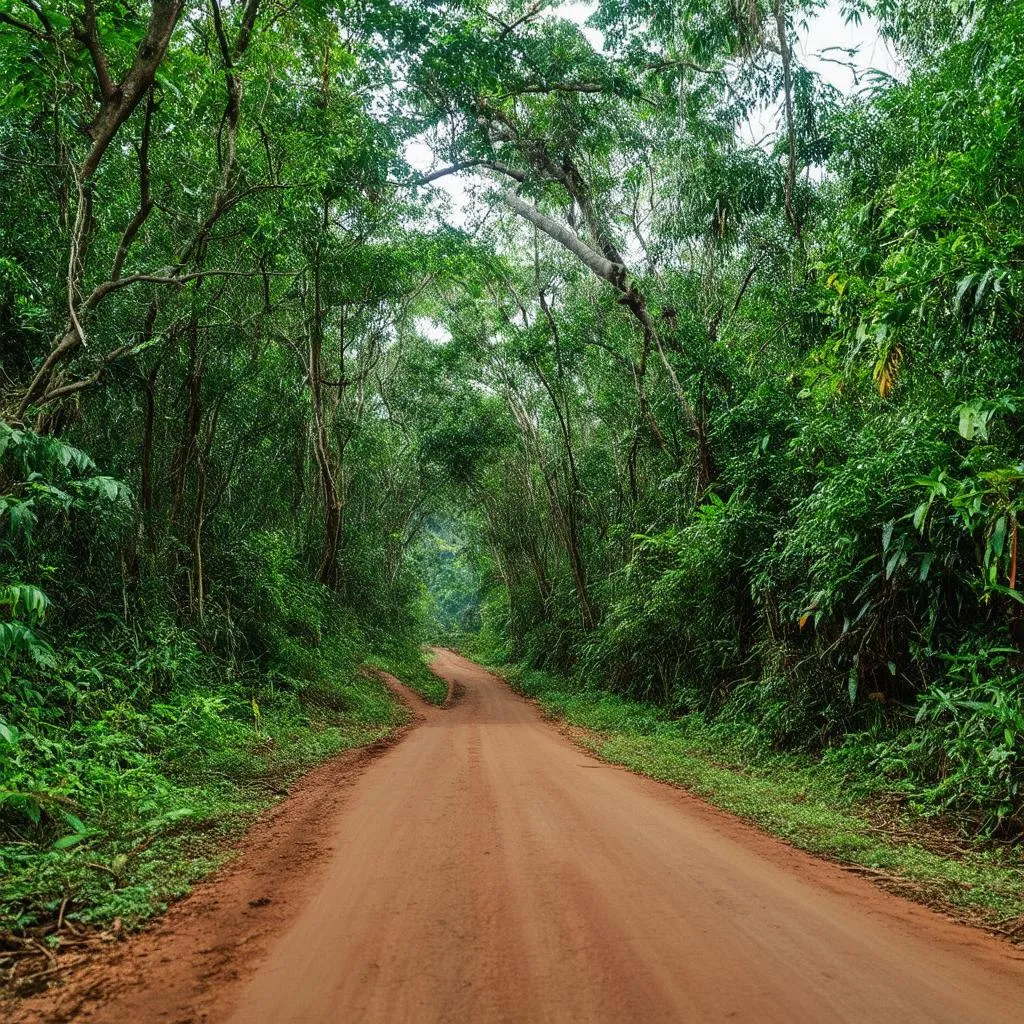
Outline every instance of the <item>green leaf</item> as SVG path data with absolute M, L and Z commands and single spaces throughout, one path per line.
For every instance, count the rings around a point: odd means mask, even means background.
M 958 431 L 962 437 L 968 440 L 972 440 L 978 436 L 985 438 L 984 424 L 979 422 L 976 411 L 972 407 L 965 405 L 960 407 L 958 425 Z
M 76 830 L 77 833 L 86 834 L 89 830 L 82 820 L 72 813 L 67 811 L 62 811 L 62 815 L 69 825 Z
M 990 548 L 995 556 L 999 557 L 1003 554 L 1005 543 L 1007 524 L 1006 516 L 1001 516 L 995 523 L 989 543 Z
M 960 280 L 956 289 L 954 304 L 958 309 L 961 305 L 965 294 L 972 284 L 975 278 L 975 274 L 969 274 Z
M 56 850 L 61 850 L 69 848 L 88 838 L 88 833 L 78 833 L 65 836 L 55 841 L 52 848 Z

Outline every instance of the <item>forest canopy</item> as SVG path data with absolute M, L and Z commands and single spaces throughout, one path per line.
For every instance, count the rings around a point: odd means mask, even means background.
M 736 731 L 753 747 L 826 752 L 974 833 L 1011 838 L 1024 831 L 1024 614 L 1017 560 L 1023 480 L 1024 6 L 980 0 L 854 0 L 828 9 L 852 28 L 871 25 L 898 59 L 900 75 L 860 70 L 841 91 L 812 63 L 814 0 L 598 0 L 583 16 L 542 0 L 366 0 L 350 4 L 305 0 L 0 0 L 0 831 L 4 866 L 24 883 L 5 913 L 19 921 L 58 905 L 69 869 L 87 889 L 89 846 L 108 836 L 115 857 L 223 806 L 225 779 L 245 777 L 276 743 L 310 764 L 356 724 L 367 736 L 391 722 L 386 699 L 356 668 L 369 657 L 415 660 L 420 641 L 447 637 L 496 662 L 524 662 Z M 838 48 L 827 59 L 861 69 L 857 54 Z M 461 210 L 441 188 L 460 180 Z M 124 906 L 152 898 L 142 881 Z

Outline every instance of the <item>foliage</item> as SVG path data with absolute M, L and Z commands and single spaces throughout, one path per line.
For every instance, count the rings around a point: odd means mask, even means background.
M 20 929 L 51 919 L 61 905 L 77 920 L 107 922 L 119 915 L 129 927 L 156 912 L 222 856 L 224 844 L 305 769 L 338 751 L 379 738 L 398 718 L 386 690 L 357 672 L 359 651 L 335 639 L 322 650 L 321 676 L 300 682 L 278 676 L 225 678 L 224 665 L 201 649 L 199 637 L 170 626 L 159 636 L 114 634 L 105 652 L 90 651 L 87 636 L 71 636 L 46 682 L 48 701 L 36 706 L 19 701 L 7 712 L 13 733 L 0 775 L 0 821 L 8 838 L 0 850 L 0 869 L 5 880 L 0 898 L 0 927 Z
M 222 3 L 0 5 L 0 689 L 0 928 L 46 924 L 63 902 L 71 918 L 140 920 L 199 873 L 224 840 L 300 770 L 339 750 L 377 737 L 397 720 L 388 691 L 357 672 L 358 663 L 381 652 L 421 679 L 419 584 L 405 557 L 438 484 L 427 443 L 411 422 L 418 404 L 416 298 L 430 282 L 458 272 L 464 241 L 425 230 L 425 203 L 388 183 L 410 177 L 401 150 L 419 124 L 397 92 L 372 100 L 392 74 L 393 47 L 430 45 L 415 15 L 372 4 L 346 24 L 332 7 Z
M 148 907 L 178 884 L 152 880 L 228 805 L 256 806 L 244 779 L 289 772 L 393 722 L 383 691 L 354 672 L 360 658 L 395 668 L 435 701 L 444 696 L 416 649 L 426 635 L 599 682 L 613 695 L 586 697 L 597 719 L 624 700 L 638 735 L 658 738 L 670 715 L 742 735 L 749 758 L 790 749 L 825 752 L 971 831 L 1013 837 L 1024 829 L 1019 729 L 1024 618 L 1017 566 L 1022 489 L 1021 144 L 1024 11 L 1014 4 L 855 0 L 846 16 L 878 25 L 906 68 L 899 79 L 871 72 L 846 96 L 804 64 L 803 25 L 819 4 L 600 0 L 586 28 L 545 4 L 483 2 L 267 6 L 248 0 L 141 4 L 7 3 L 0 8 L 0 744 L 0 826 L 14 922 L 38 920 L 67 897 L 80 917 Z M 468 197 L 455 226 L 434 185 L 458 172 Z M 430 172 L 409 165 L 426 148 L 438 163 Z
M 1024 626 L 1018 569 L 1021 486 L 1020 139 L 1023 15 L 1014 5 L 854 4 L 849 17 L 875 20 L 907 65 L 903 81 L 874 74 L 862 91 L 843 98 L 800 64 L 791 39 L 801 7 L 652 5 L 617 1 L 600 4 L 592 22 L 606 33 L 604 49 L 588 53 L 564 25 L 557 71 L 543 48 L 533 55 L 542 83 L 517 93 L 514 86 L 436 115 L 460 126 L 508 211 L 492 235 L 506 265 L 490 263 L 445 310 L 453 363 L 502 401 L 509 434 L 495 436 L 463 483 L 463 505 L 488 543 L 466 552 L 481 586 L 479 652 L 600 681 L 623 697 L 749 729 L 762 749 L 839 750 L 862 766 L 875 764 L 919 811 L 952 814 L 967 831 L 1013 837 L 1024 828 L 1017 721 Z M 778 102 L 777 132 L 763 147 L 744 139 L 751 110 Z M 540 45 L 548 30 L 539 18 L 523 31 L 523 46 Z M 515 201 L 496 183 L 503 175 L 523 184 Z M 476 298 L 482 287 L 494 298 L 486 310 Z

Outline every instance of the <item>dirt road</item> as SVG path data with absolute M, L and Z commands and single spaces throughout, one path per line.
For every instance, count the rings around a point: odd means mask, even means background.
M 462 694 L 448 710 L 421 708 L 424 721 L 366 768 L 315 833 L 283 840 L 323 846 L 328 852 L 308 869 L 295 863 L 305 889 L 291 889 L 287 845 L 279 852 L 278 878 L 266 879 L 267 866 L 193 897 L 208 904 L 204 913 L 145 939 L 144 968 L 75 1015 L 75 1020 L 206 1021 L 240 1024 L 400 1024 L 532 1022 L 815 1022 L 1015 1022 L 1024 1020 L 1024 954 L 881 891 L 831 865 L 802 854 L 678 791 L 590 759 L 497 679 L 455 654 L 441 651 L 436 667 Z M 261 932 L 226 937 L 217 923 L 248 893 L 279 892 L 288 908 Z

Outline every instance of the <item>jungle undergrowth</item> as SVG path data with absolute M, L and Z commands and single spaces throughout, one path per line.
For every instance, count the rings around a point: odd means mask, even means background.
M 261 680 L 179 679 L 157 702 L 129 705 L 122 685 L 108 674 L 101 707 L 60 733 L 40 722 L 24 752 L 23 828 L 13 823 L 0 852 L 0 934 L 47 934 L 58 917 L 87 926 L 108 926 L 118 919 L 125 930 L 140 926 L 231 855 L 231 844 L 269 805 L 286 796 L 292 783 L 311 768 L 343 752 L 379 740 L 408 718 L 383 683 L 361 670 L 362 654 L 349 638 L 339 637 L 319 651 L 324 668 L 319 678 L 300 680 L 265 675 Z M 382 658 L 398 675 L 417 662 L 418 647 L 395 644 Z M 17 765 L 9 762 L 5 774 L 8 815 L 16 818 Z M 44 779 L 46 763 L 55 769 Z

